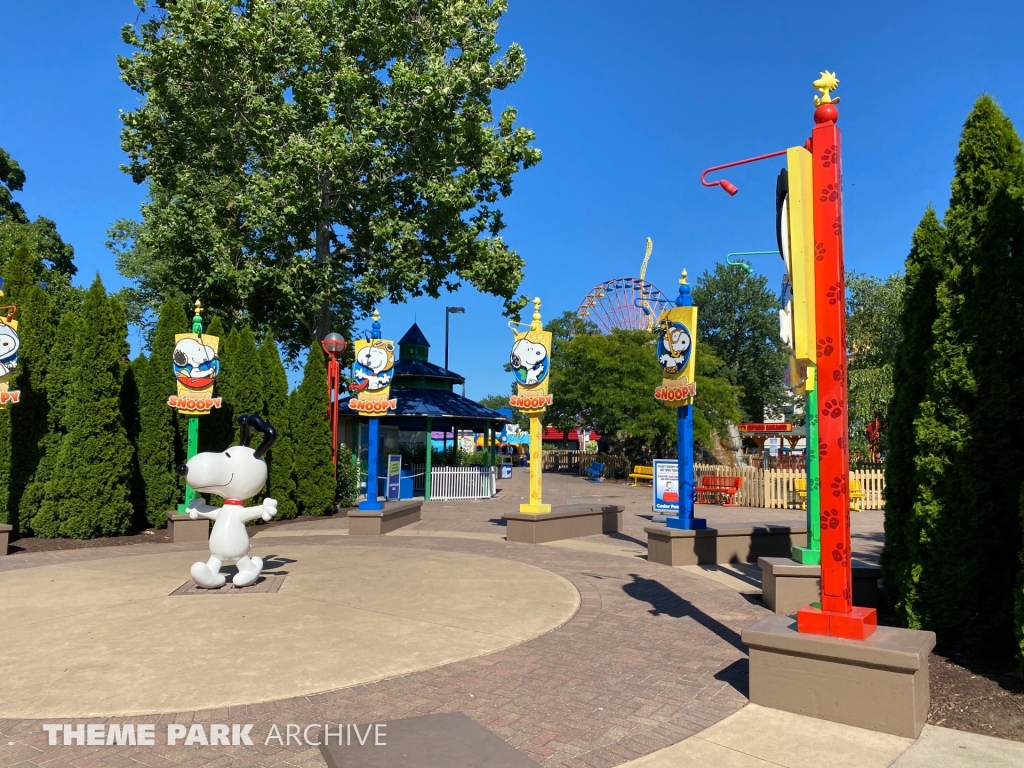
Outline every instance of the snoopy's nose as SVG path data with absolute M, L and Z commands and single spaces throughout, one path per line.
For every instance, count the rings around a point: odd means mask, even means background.
M 188 468 L 186 464 L 181 464 L 176 467 L 176 473 L 181 476 L 187 476 Z

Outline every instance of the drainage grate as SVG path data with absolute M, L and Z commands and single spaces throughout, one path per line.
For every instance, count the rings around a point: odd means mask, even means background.
M 273 574 L 261 575 L 254 584 L 246 587 L 235 587 L 230 580 L 232 574 L 225 573 L 227 580 L 224 586 L 217 589 L 201 589 L 191 579 L 171 593 L 170 596 L 189 595 L 201 595 L 250 594 L 261 594 L 278 593 L 285 579 L 286 574 Z

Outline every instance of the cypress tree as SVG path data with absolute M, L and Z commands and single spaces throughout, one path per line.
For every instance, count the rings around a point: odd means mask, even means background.
M 175 409 L 168 406 L 167 401 L 177 390 L 172 363 L 175 334 L 190 332 L 190 327 L 184 311 L 178 301 L 168 300 L 161 309 L 154 332 L 149 359 L 141 359 L 139 373 L 139 409 L 140 431 L 138 443 L 139 464 L 145 492 L 145 512 L 149 525 L 162 528 L 166 523 L 165 512 L 174 508 L 182 494 L 182 486 L 173 468 L 184 460 L 184 448 Z
M 71 366 L 73 374 L 65 417 L 67 433 L 62 440 L 56 463 L 60 470 L 52 473 L 47 484 L 44 502 L 36 518 L 36 529 L 46 535 L 85 538 L 101 535 L 122 535 L 131 529 L 133 512 L 129 497 L 133 450 L 126 433 L 120 403 L 127 330 L 124 314 L 116 300 L 108 298 L 98 274 L 83 303 L 78 336 L 75 340 Z
M 989 96 L 980 97 L 965 124 L 955 165 L 950 207 L 945 218 L 950 268 L 937 293 L 938 314 L 934 327 L 935 343 L 930 386 L 916 424 L 920 492 L 913 509 L 921 529 L 921 555 L 912 566 L 917 588 L 903 601 L 910 623 L 936 630 L 940 641 L 976 656 L 1010 657 L 1014 650 L 1014 586 L 1021 557 L 1022 525 L 1018 512 L 1024 449 L 1019 437 L 1024 429 L 1024 412 L 1019 397 L 1024 383 L 1019 360 L 1024 359 L 1024 263 L 1019 250 L 1024 238 L 1024 214 L 1017 191 L 1024 185 L 1024 154 L 1013 125 Z
M 327 385 L 325 357 L 318 344 L 313 344 L 309 350 L 301 383 L 289 399 L 292 432 L 294 443 L 294 473 L 296 484 L 296 498 L 300 514 L 317 516 L 327 514 L 331 509 L 335 488 L 333 472 L 330 427 L 327 417 Z
M 261 360 L 259 356 L 253 332 L 247 326 L 231 331 L 230 352 L 232 368 L 229 379 L 234 420 L 243 415 L 262 415 L 265 410 Z M 240 439 L 240 429 L 235 420 L 231 444 L 238 444 Z M 251 444 L 253 448 L 257 447 L 262 437 L 254 433 Z
M 57 527 L 52 520 L 38 516 L 45 499 L 47 485 L 57 465 L 57 459 L 67 428 L 66 418 L 74 374 L 72 367 L 74 347 L 80 335 L 80 325 L 77 313 L 68 310 L 62 317 L 56 330 L 45 369 L 45 387 L 47 407 L 46 432 L 39 444 L 39 460 L 35 472 L 24 491 L 19 509 L 22 532 L 33 531 L 37 536 L 52 537 L 58 535 Z
M 929 206 L 913 235 L 911 249 L 905 263 L 905 289 L 899 322 L 901 337 L 896 353 L 893 379 L 894 393 L 888 412 L 888 448 L 885 464 L 886 489 L 885 522 L 885 543 L 881 558 L 887 590 L 897 612 L 909 623 L 906 606 L 914 602 L 915 582 L 912 565 L 919 560 L 920 527 L 913 509 L 918 481 L 915 463 L 918 452 L 913 425 L 920 413 L 920 406 L 929 388 L 934 339 L 933 328 L 938 312 L 936 293 L 949 268 L 944 230 L 933 208 Z
M 268 480 L 266 494 L 278 501 L 278 519 L 290 519 L 298 515 L 298 509 L 295 501 L 294 460 L 294 448 L 288 403 L 288 385 L 287 374 L 281 360 L 278 348 L 272 337 L 268 335 L 259 349 L 259 355 L 265 399 L 264 417 L 277 431 L 279 437 L 265 458 L 268 464 Z
M 123 374 L 120 391 L 120 409 L 126 435 L 131 446 L 131 471 L 129 485 L 129 499 L 133 512 L 131 528 L 138 529 L 149 525 L 146 513 L 146 491 L 139 460 L 139 444 L 141 429 L 139 380 L 144 377 L 148 361 L 146 357 L 140 353 L 137 358 L 126 365 L 122 365 Z

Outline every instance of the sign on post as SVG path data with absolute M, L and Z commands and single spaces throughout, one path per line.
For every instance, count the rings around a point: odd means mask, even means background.
M 653 494 L 654 498 L 653 507 L 654 512 L 678 514 L 680 497 L 679 490 L 678 469 L 679 465 L 677 460 L 653 460 Z
M 401 469 L 402 459 L 401 455 L 388 455 L 387 488 L 386 497 L 388 501 L 396 501 L 400 499 L 401 491 Z

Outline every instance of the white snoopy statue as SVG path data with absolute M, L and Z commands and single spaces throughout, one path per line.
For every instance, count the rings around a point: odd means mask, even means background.
M 208 541 L 211 555 L 207 562 L 195 562 L 191 568 L 191 575 L 198 587 L 214 590 L 224 585 L 226 580 L 220 571 L 224 561 L 236 561 L 238 573 L 231 579 L 235 587 L 245 587 L 255 583 L 263 568 L 262 558 L 249 556 L 251 545 L 245 522 L 260 518 L 269 522 L 277 513 L 277 500 L 266 497 L 260 506 L 244 507 L 244 501 L 258 494 L 264 487 L 267 477 L 267 466 L 263 458 L 278 437 L 275 429 L 257 416 L 239 416 L 241 444 L 220 452 L 198 453 L 185 464 L 177 466 L 177 473 L 185 478 L 187 485 L 199 493 L 217 494 L 225 499 L 224 507 L 209 506 L 201 496 L 190 501 L 188 512 L 191 519 L 205 518 L 215 521 Z M 263 435 L 263 440 L 256 450 L 249 447 L 253 429 Z

